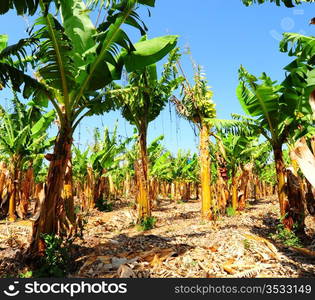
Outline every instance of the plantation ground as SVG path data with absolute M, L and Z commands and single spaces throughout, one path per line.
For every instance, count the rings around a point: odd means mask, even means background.
M 303 241 L 305 247 L 303 251 L 299 249 L 285 245 L 270 238 L 270 234 L 275 233 L 278 216 L 278 202 L 274 199 L 264 199 L 262 200 L 249 202 L 245 211 L 232 217 L 221 217 L 215 222 L 207 223 L 200 220 L 200 203 L 195 201 L 177 203 L 166 201 L 161 203 L 160 209 L 153 211 L 158 220 L 155 229 L 145 232 L 140 232 L 133 224 L 136 214 L 126 203 L 122 203 L 112 212 L 104 213 L 94 210 L 90 213 L 84 234 L 84 240 L 77 242 L 73 250 L 74 260 L 70 277 L 195 277 L 315 277 L 315 222 L 310 216 L 306 218 L 308 238 Z M 27 267 L 22 263 L 23 251 L 26 247 L 31 228 L 30 221 L 20 221 L 13 224 L 0 223 L 0 277 L 12 276 L 27 272 Z

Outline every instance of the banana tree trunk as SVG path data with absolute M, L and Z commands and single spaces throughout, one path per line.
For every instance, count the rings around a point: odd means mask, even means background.
M 98 199 L 96 198 L 95 197 L 95 192 L 94 194 L 95 188 L 95 176 L 92 168 L 90 167 L 88 167 L 87 174 L 87 180 L 86 180 L 84 192 L 86 197 L 86 209 L 93 209 L 95 206 L 95 201 Z
M 129 174 L 127 174 L 126 179 L 124 183 L 124 197 L 128 199 L 130 194 L 131 179 Z
M 188 202 L 191 198 L 191 182 L 186 182 L 185 193 L 185 197 L 184 197 Z
M 83 184 L 79 179 L 76 183 L 76 191 L 75 195 L 79 201 L 79 205 L 81 210 L 83 211 L 85 201 L 84 196 L 85 196 L 83 192 L 84 191 L 83 186 Z
M 273 149 L 275 161 L 276 174 L 277 178 L 278 200 L 279 198 L 280 214 L 282 219 L 283 219 L 285 225 L 285 220 L 284 220 L 287 214 L 289 209 L 288 204 L 288 202 L 286 198 L 285 185 L 285 166 L 283 158 L 282 148 L 281 144 L 280 146 L 274 146 Z
M 315 188 L 315 154 L 313 153 L 312 152 L 308 146 L 305 138 L 301 138 L 301 139 L 297 141 L 293 150 L 291 154 L 291 157 L 296 160 L 303 174 L 314 188 Z M 312 148 L 315 147 L 312 143 Z M 315 151 L 315 149 L 312 150 Z
M 21 196 L 20 203 L 22 218 L 26 218 L 28 211 L 29 203 L 32 192 L 34 188 L 35 183 L 34 182 L 34 171 L 32 165 L 31 165 L 24 174 L 23 178 L 21 182 Z
M 151 211 L 153 208 L 157 208 L 159 205 L 158 201 L 159 202 L 158 198 L 159 194 L 159 183 L 155 178 L 151 178 L 149 181 L 149 194 L 151 207 Z
M 305 225 L 305 215 L 304 198 L 304 194 L 301 188 L 301 181 L 299 177 L 293 174 L 292 170 L 287 170 L 287 187 L 288 199 L 290 210 L 287 220 L 291 222 L 287 222 L 287 227 L 292 230 L 294 225 L 296 226 L 295 230 L 300 233 L 304 233 Z
M 53 155 L 46 156 L 46 158 L 50 160 L 50 164 L 48 172 L 45 196 L 38 220 L 35 221 L 33 228 L 33 232 L 32 241 L 30 249 L 32 254 L 41 255 L 45 249 L 45 244 L 42 238 L 42 234 L 58 234 L 58 218 L 57 205 L 61 198 L 61 194 L 64 184 L 66 169 L 71 158 L 72 132 L 70 126 L 65 128 L 61 128 L 56 139 Z
M 315 190 L 312 186 L 308 181 L 309 180 L 305 179 L 306 183 L 305 191 L 306 189 L 305 197 L 307 209 L 311 216 L 315 217 Z
M 237 210 L 238 208 L 238 179 L 235 173 L 234 175 L 233 173 L 232 178 L 231 192 L 232 196 L 232 206 L 234 210 Z
M 148 169 L 147 146 L 147 125 L 142 124 L 139 129 L 139 135 L 138 139 L 139 147 L 139 153 L 136 170 L 137 181 L 138 189 L 137 193 L 138 213 L 138 220 L 139 222 L 144 219 L 151 216 L 151 213 L 149 197 L 148 174 Z
M 72 163 L 70 159 L 68 162 L 68 167 L 67 165 L 64 183 L 64 192 L 63 190 L 66 214 L 71 223 L 75 223 L 74 203 L 74 195 L 73 182 Z M 71 156 L 71 151 L 70 153 L 70 158 Z
M 264 181 L 263 180 L 262 185 L 263 197 L 266 197 L 267 193 L 266 192 L 266 182 Z
M 35 189 L 34 194 L 35 203 L 33 215 L 37 215 L 38 214 L 39 216 L 40 199 L 40 193 L 43 189 L 44 187 L 44 183 L 40 182 L 35 185 Z
M 175 183 L 175 196 L 174 200 L 176 204 L 178 200 L 179 202 L 181 199 L 180 187 L 180 183 L 181 182 L 177 181 Z
M 311 139 L 311 147 L 313 155 L 315 156 L 315 137 L 314 135 Z
M 259 187 L 259 179 L 257 175 L 256 174 L 253 180 L 254 181 L 253 194 L 253 198 L 256 200 L 260 199 L 259 198 L 259 192 L 260 194 Z
M 219 175 L 216 187 L 217 185 L 218 196 L 218 200 L 219 210 L 221 211 L 225 211 L 227 202 L 228 196 L 226 193 L 226 183 L 223 178 Z
M 2 193 L 5 187 L 7 175 L 6 172 L 7 174 L 7 167 L 5 163 L 4 162 L 0 162 L 0 199 L 2 194 Z M 1 200 L 0 202 L 1 204 Z
M 163 200 L 167 199 L 168 197 L 168 183 L 164 181 L 162 182 L 161 183 L 161 193 Z
M 210 132 L 209 128 L 206 124 L 202 124 L 200 134 L 200 165 L 201 169 L 200 173 L 201 187 L 202 214 L 202 218 L 207 219 L 212 219 L 212 212 L 211 210 L 212 206 L 211 191 L 211 175 L 210 164 L 209 141 Z
M 172 200 L 176 203 L 177 199 L 177 182 L 173 182 L 172 185 L 172 194 L 171 192 L 172 196 Z
M 109 184 L 109 194 L 111 199 L 116 199 L 116 190 L 115 185 L 113 179 L 111 175 L 108 176 Z
M 96 175 L 93 173 L 91 178 L 94 180 L 92 180 L 93 184 L 91 184 L 91 201 L 93 202 L 97 202 L 100 198 L 100 193 L 99 195 L 100 188 L 99 190 L 100 184 L 100 176 L 97 172 L 97 175 Z
M 11 190 L 9 202 L 9 214 L 8 218 L 10 222 L 14 222 L 16 219 L 16 206 L 17 198 L 19 191 L 18 187 L 19 185 L 19 167 L 21 158 L 19 155 L 15 155 L 12 157 L 11 172 Z
M 239 200 L 238 209 L 240 210 L 244 210 L 246 206 L 247 194 L 247 189 L 249 177 L 249 171 L 245 169 L 242 172 L 242 174 L 240 180 L 240 190 L 242 194 Z

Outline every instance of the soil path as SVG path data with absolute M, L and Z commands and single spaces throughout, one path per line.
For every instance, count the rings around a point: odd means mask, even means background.
M 85 248 L 87 257 L 76 276 L 99 277 L 115 277 L 119 276 L 134 277 L 297 277 L 315 277 L 315 261 L 314 256 L 304 255 L 298 252 L 293 248 L 279 244 L 270 238 L 270 234 L 275 233 L 278 217 L 278 203 L 273 198 L 257 201 L 249 202 L 245 211 L 232 217 L 224 216 L 213 222 L 205 222 L 200 219 L 200 202 L 176 203 L 164 202 L 161 208 L 152 214 L 157 218 L 156 228 L 146 232 L 139 232 L 132 223 L 135 218 L 133 210 L 128 208 L 105 214 L 99 214 L 90 218 L 86 231 L 85 241 L 80 245 Z M 315 222 L 311 217 L 306 218 L 308 238 L 304 242 L 310 251 L 315 250 Z M 117 272 L 117 266 L 123 265 Z
M 161 207 L 152 214 L 158 219 L 155 228 L 145 232 L 141 231 L 134 225 L 135 213 L 133 209 L 122 203 L 120 208 L 108 213 L 104 213 L 93 210 L 87 217 L 88 222 L 85 227 L 83 240 L 77 241 L 73 250 L 75 261 L 72 266 L 72 277 L 192 277 L 315 277 L 315 223 L 313 217 L 306 217 L 307 237 L 303 241 L 305 249 L 303 254 L 300 250 L 276 241 L 269 236 L 275 233 L 278 222 L 278 203 L 273 198 L 249 202 L 245 210 L 234 216 L 220 216 L 216 221 L 206 222 L 200 219 L 200 203 L 195 201 L 176 203 L 162 202 Z M 20 264 L 22 252 L 27 246 L 31 228 L 31 221 L 22 221 L 11 224 L 0 223 L 0 277 L 24 271 L 25 266 Z

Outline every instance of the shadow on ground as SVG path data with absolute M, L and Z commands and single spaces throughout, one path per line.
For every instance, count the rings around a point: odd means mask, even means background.
M 262 227 L 254 225 L 251 229 L 252 233 L 268 240 L 277 248 L 280 253 L 290 260 L 290 261 L 281 260 L 281 264 L 290 268 L 296 270 L 300 277 L 314 277 L 314 271 L 307 271 L 307 265 L 311 266 L 315 266 L 315 257 L 307 256 L 293 250 L 293 248 L 285 245 L 281 242 L 273 240 L 271 236 L 276 234 L 276 227 L 280 222 L 272 213 L 268 213 L 261 217 L 257 217 L 253 216 L 251 218 L 254 222 L 262 219 L 263 225 Z M 299 236 L 304 248 L 308 246 L 314 241 L 314 236 L 310 236 L 306 235 Z M 287 273 L 288 277 L 291 275 Z

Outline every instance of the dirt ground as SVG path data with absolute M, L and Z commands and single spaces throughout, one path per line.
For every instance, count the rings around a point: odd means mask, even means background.
M 89 213 L 84 232 L 84 239 L 76 241 L 75 246 L 72 252 L 74 261 L 72 265 L 72 271 L 69 277 L 92 278 L 117 277 L 140 277 L 163 278 L 186 277 L 190 278 L 219 277 L 243 278 L 258 277 L 262 278 L 271 277 L 315 277 L 315 219 L 308 215 L 306 219 L 306 236 L 303 240 L 303 249 L 287 246 L 271 238 L 270 235 L 275 233 L 279 210 L 277 201 L 273 198 L 256 201 L 249 201 L 246 210 L 232 217 L 220 216 L 216 221 L 206 222 L 200 219 L 200 203 L 196 201 L 183 202 L 177 203 L 166 201 L 162 202 L 160 208 L 153 212 L 153 216 L 158 219 L 154 229 L 144 232 L 134 225 L 136 213 L 126 202 L 117 203 L 118 208 L 111 212 L 105 213 L 94 210 Z M 27 269 L 23 262 L 23 249 L 26 249 L 31 231 L 31 221 L 18 221 L 12 224 L 1 221 L 0 226 L 0 277 L 16 276 Z

